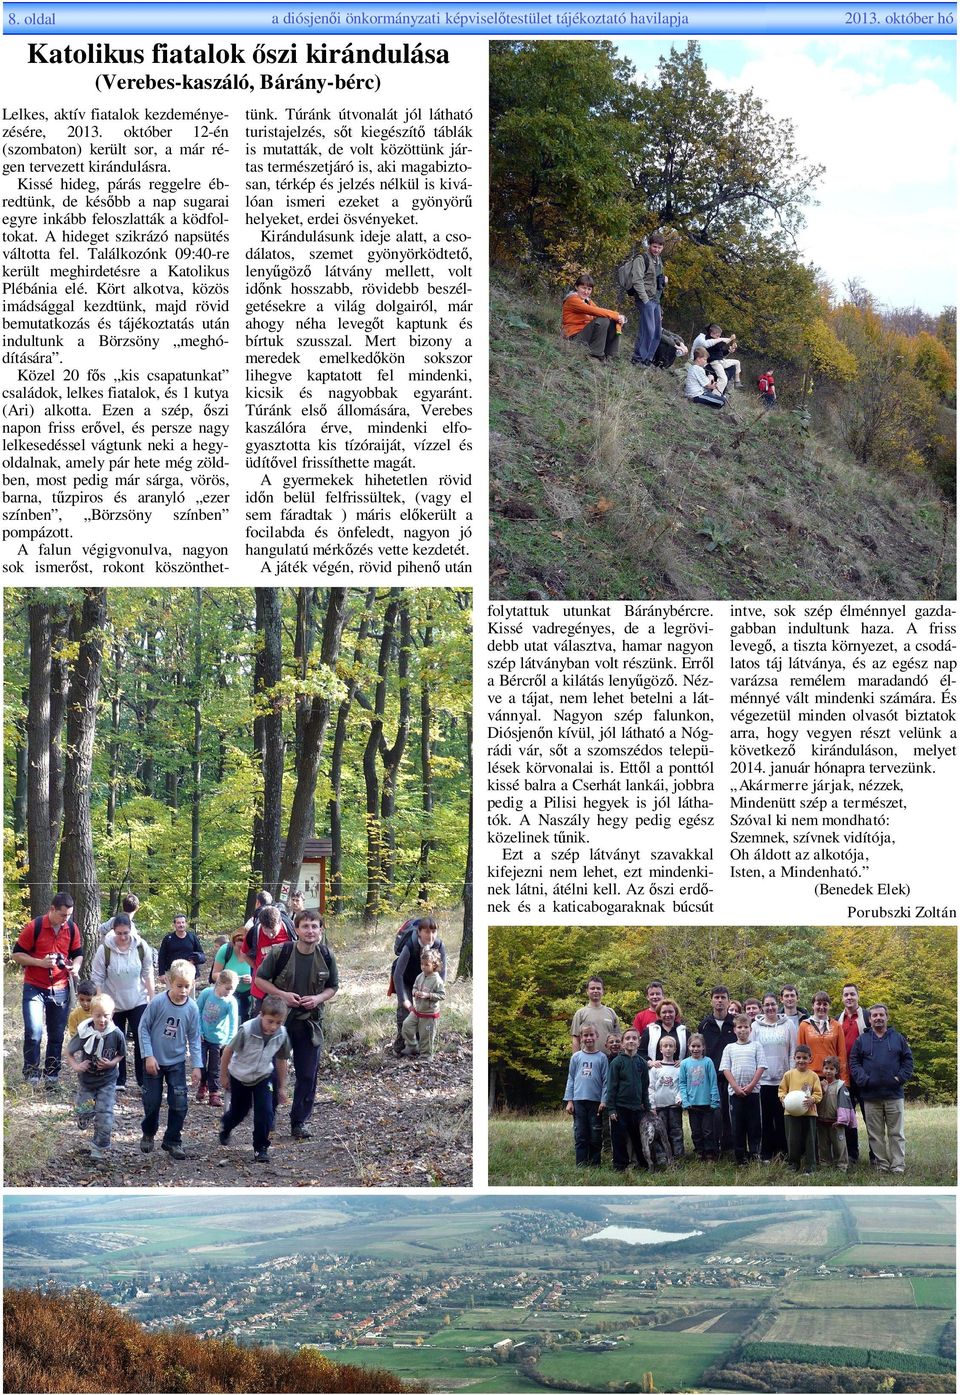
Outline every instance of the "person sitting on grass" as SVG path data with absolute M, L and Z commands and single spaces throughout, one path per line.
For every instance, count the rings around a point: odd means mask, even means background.
M 588 1023 L 580 1031 L 580 1046 L 571 1056 L 568 1071 L 568 1079 L 564 1099 L 566 1111 L 573 1116 L 575 1159 L 577 1168 L 601 1166 L 602 1142 L 602 1123 L 600 1109 L 609 1066 L 606 1055 L 598 1049 L 598 1030 Z
M 585 348 L 590 356 L 600 361 L 609 361 L 615 358 L 619 351 L 621 329 L 625 322 L 625 317 L 617 311 L 606 309 L 595 304 L 591 298 L 594 285 L 593 279 L 586 275 L 580 275 L 574 287 L 564 298 L 562 309 L 562 333 L 564 338 Z
M 435 1052 L 439 1026 L 440 1004 L 445 996 L 445 985 L 440 973 L 441 956 L 434 948 L 425 948 L 421 955 L 421 971 L 415 980 L 412 989 L 412 1008 L 404 1021 L 402 1030 L 407 1056 L 427 1055 L 431 1059 Z
M 706 348 L 700 347 L 694 351 L 691 362 L 687 366 L 684 394 L 687 400 L 694 403 L 718 409 L 724 405 L 723 393 L 715 389 L 706 371 L 708 356 Z
M 227 1146 L 232 1132 L 247 1116 L 253 1105 L 253 1145 L 255 1162 L 269 1162 L 269 1138 L 273 1129 L 276 1104 L 286 1105 L 285 1085 L 291 1048 L 284 1024 L 289 1011 L 286 1003 L 276 995 L 268 994 L 263 998 L 260 1012 L 241 1026 L 230 1044 L 224 1048 L 220 1060 L 220 1084 L 224 1092 L 229 1091 L 229 1105 L 222 1117 L 218 1137 L 221 1145 Z M 274 1092 L 274 1072 L 276 1076 L 276 1096 Z
M 107 994 L 98 994 L 91 999 L 89 1016 L 79 1024 L 76 1035 L 68 1042 L 68 1057 L 77 1077 L 76 1112 L 78 1127 L 84 1129 L 94 1122 L 94 1140 L 89 1152 L 94 1160 L 102 1160 L 108 1156 L 111 1145 L 118 1073 L 121 1058 L 125 1055 L 126 1041 L 123 1033 L 113 1025 L 114 1002 Z
M 758 391 L 765 407 L 771 408 L 776 405 L 777 398 L 773 370 L 768 370 L 758 377 L 757 384 Z
M 640 1034 L 635 1028 L 628 1028 L 623 1034 L 621 1051 L 610 1062 L 603 1090 L 602 1106 L 610 1120 L 611 1138 L 614 1169 L 620 1173 L 627 1170 L 631 1145 L 636 1159 L 641 1159 L 643 1155 L 640 1133 L 640 1118 L 650 1109 L 649 1086 L 649 1071 L 646 1061 L 639 1052 Z
M 808 1046 L 798 1045 L 794 1052 L 794 1068 L 785 1072 L 777 1090 L 782 1104 L 788 1095 L 797 1092 L 805 1097 L 804 1112 L 798 1115 L 784 1111 L 788 1164 L 792 1171 L 800 1172 L 802 1163 L 804 1175 L 812 1175 L 816 1170 L 816 1141 L 817 1107 L 822 1098 L 822 1087 L 819 1077 L 811 1068 L 811 1052 Z
M 192 1086 L 198 1088 L 201 1078 L 201 1047 L 199 1010 L 191 997 L 196 975 L 195 965 L 185 960 L 173 960 L 167 972 L 168 989 L 153 998 L 142 1015 L 138 1030 L 141 1052 L 144 1060 L 145 1080 L 142 1094 L 144 1114 L 140 1150 L 144 1153 L 152 1153 L 159 1124 L 165 1081 L 167 1088 L 167 1123 L 161 1146 L 173 1159 L 180 1161 L 186 1157 L 182 1144 L 182 1131 L 188 1108 L 189 1099 L 186 1080 L 186 1054 L 188 1045 L 192 1063 Z

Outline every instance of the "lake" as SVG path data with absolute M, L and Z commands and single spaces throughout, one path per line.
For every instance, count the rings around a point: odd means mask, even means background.
M 609 1239 L 637 1245 L 670 1243 L 703 1234 L 703 1232 L 698 1230 L 687 1232 L 666 1232 L 653 1229 L 629 1227 L 616 1225 L 609 1225 L 601 1230 L 583 1238 L 587 1242 L 596 1240 Z

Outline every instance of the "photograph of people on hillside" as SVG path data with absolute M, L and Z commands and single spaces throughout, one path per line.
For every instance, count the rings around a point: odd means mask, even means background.
M 14 1185 L 466 1185 L 472 1180 L 472 626 L 469 591 L 392 588 L 91 588 L 5 591 L 5 1182 Z
M 732 40 L 498 41 L 490 44 L 490 592 L 493 599 L 892 599 L 941 600 L 955 598 L 956 335 L 955 48 L 951 40 L 841 42 L 823 38 L 757 38 Z
M 957 1098 L 956 928 L 932 926 L 820 927 L 581 927 L 493 925 L 489 933 L 489 1180 L 492 1185 L 808 1186 L 955 1185 Z

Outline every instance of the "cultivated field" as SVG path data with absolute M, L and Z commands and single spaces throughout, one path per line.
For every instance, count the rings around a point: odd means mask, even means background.
M 910 1279 L 861 1279 L 812 1277 L 797 1280 L 784 1290 L 784 1302 L 798 1307 L 830 1309 L 835 1306 L 847 1308 L 912 1308 L 925 1305 L 918 1303 Z M 948 1282 L 944 1280 L 933 1280 L 934 1284 Z
M 663 1389 L 674 1390 L 697 1385 L 704 1370 L 722 1356 L 736 1342 L 735 1334 L 713 1334 L 674 1333 L 648 1330 L 630 1334 L 628 1341 L 613 1351 L 603 1352 L 569 1351 L 545 1354 L 537 1364 L 545 1376 L 576 1382 L 586 1390 L 604 1389 L 611 1384 L 638 1381 L 640 1372 L 652 1371 L 655 1385 Z
M 779 1313 L 773 1327 L 763 1335 L 763 1342 L 791 1342 L 822 1346 L 854 1346 L 935 1355 L 939 1355 L 939 1339 L 946 1322 L 946 1314 L 928 1310 L 885 1309 L 872 1313 L 861 1308 L 852 1309 L 832 1307 L 827 1309 L 785 1310 Z
M 917 1277 L 910 1280 L 918 1307 L 933 1307 L 953 1310 L 956 1305 L 956 1277 Z
M 826 1261 L 831 1267 L 862 1266 L 875 1266 L 882 1269 L 901 1266 L 917 1268 L 931 1267 L 954 1268 L 955 1258 L 952 1238 L 944 1236 L 942 1245 L 870 1244 L 857 1244 L 849 1247 Z

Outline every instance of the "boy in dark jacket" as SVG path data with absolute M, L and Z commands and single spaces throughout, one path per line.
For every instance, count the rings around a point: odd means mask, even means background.
M 633 1147 L 635 1157 L 639 1160 L 643 1155 L 640 1133 L 640 1117 L 650 1109 L 649 1090 L 649 1070 L 646 1062 L 639 1053 L 640 1033 L 629 1027 L 623 1034 L 621 1052 L 610 1060 L 603 1092 L 602 1107 L 610 1117 L 613 1166 L 619 1172 L 626 1171 L 629 1160 L 629 1145 Z

